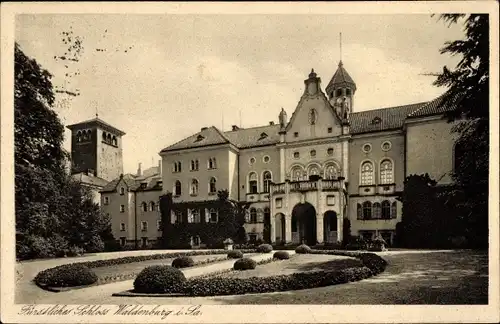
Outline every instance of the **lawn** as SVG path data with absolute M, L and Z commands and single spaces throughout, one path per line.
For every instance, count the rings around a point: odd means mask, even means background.
M 302 254 L 296 254 L 291 256 L 289 260 L 276 261 L 267 264 L 259 265 L 254 270 L 237 271 L 233 271 L 224 274 L 220 274 L 219 276 L 235 278 L 267 277 L 268 276 L 287 275 L 300 272 L 323 271 L 338 270 L 353 267 L 361 267 L 362 265 L 361 261 L 355 258 L 342 256 L 324 255 Z

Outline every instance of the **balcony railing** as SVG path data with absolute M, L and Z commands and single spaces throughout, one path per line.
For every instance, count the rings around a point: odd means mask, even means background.
M 340 180 L 334 180 L 328 179 L 326 180 L 322 179 L 317 180 L 293 181 L 289 181 L 282 183 L 272 183 L 270 188 L 271 194 L 283 194 L 289 192 L 294 192 L 315 191 L 319 190 L 324 191 L 336 191 L 341 189 L 341 184 Z

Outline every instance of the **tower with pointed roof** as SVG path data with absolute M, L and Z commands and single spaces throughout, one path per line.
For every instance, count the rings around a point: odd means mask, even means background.
M 95 118 L 67 126 L 71 131 L 71 148 L 72 174 L 85 173 L 88 175 L 100 178 L 109 181 L 118 178 L 123 172 L 122 136 L 126 133 L 105 122 L 96 115 Z
M 348 121 L 349 117 L 349 114 L 353 112 L 353 103 L 354 95 L 356 91 L 356 85 L 355 83 L 344 67 L 342 61 L 340 61 L 337 69 L 325 90 L 326 90 L 329 100 L 331 104 L 335 109 L 341 120 Z

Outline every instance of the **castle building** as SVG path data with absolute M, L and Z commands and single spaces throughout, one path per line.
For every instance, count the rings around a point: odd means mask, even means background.
M 351 225 L 351 234 L 366 238 L 383 237 L 389 244 L 393 241 L 397 222 L 401 221 L 402 205 L 395 197 L 402 191 L 405 176 L 427 173 L 442 185 L 452 184 L 454 136 L 451 132 L 452 124 L 442 118 L 444 112 L 452 107 L 437 108 L 440 98 L 431 101 L 366 111 L 356 111 L 355 100 L 357 86 L 340 61 L 337 70 L 323 91 L 320 79 L 313 69 L 304 82 L 304 92 L 289 119 L 287 112 L 282 108 L 278 115 L 278 122 L 251 128 L 232 127 L 231 131 L 223 131 L 213 126 L 202 128 L 199 132 L 165 148 L 160 153 L 162 160 L 162 195 L 170 191 L 173 196 L 171 222 L 205 223 L 217 221 L 217 210 L 213 208 L 218 190 L 227 189 L 231 199 L 250 203 L 245 228 L 251 240 L 261 239 L 273 243 L 306 243 L 310 245 L 342 241 L 343 220 L 349 218 Z M 203 245 L 198 236 L 193 232 L 194 246 Z

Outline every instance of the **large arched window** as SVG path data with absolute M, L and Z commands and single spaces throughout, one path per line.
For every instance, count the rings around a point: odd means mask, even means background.
M 373 163 L 369 161 L 367 161 L 362 164 L 361 169 L 361 185 L 373 185 L 374 176 L 372 175 L 374 174 Z
M 325 173 L 324 178 L 329 180 L 333 180 L 338 178 L 338 171 L 335 165 L 331 164 L 328 164 L 325 169 Z
M 141 208 L 143 212 L 147 212 L 148 211 L 148 207 L 146 202 L 142 202 L 141 207 Z
M 216 188 L 216 181 L 215 177 L 211 177 L 210 179 L 209 186 L 209 193 L 216 193 L 217 189 Z
M 117 140 L 116 136 L 113 136 L 112 139 L 112 144 L 116 146 L 117 146 Z M 90 138 L 90 135 L 89 136 Z
M 150 203 L 149 210 L 151 211 L 155 211 L 155 206 L 156 206 L 155 202 L 151 201 Z
M 318 166 L 314 165 L 313 165 L 309 167 L 308 172 L 308 176 L 317 175 L 319 175 L 319 170 Z
M 390 184 L 394 183 L 393 172 L 393 165 L 391 161 L 386 159 L 381 162 L 380 167 L 380 183 L 383 184 Z
M 263 180 L 264 192 L 268 193 L 270 188 L 270 184 L 272 180 L 272 176 L 270 172 L 269 171 L 265 171 L 263 174 Z
M 363 219 L 367 220 L 372 219 L 372 206 L 371 202 L 368 201 L 363 203 Z
M 258 178 L 256 173 L 255 172 L 251 172 L 249 176 L 249 180 L 248 187 L 249 193 L 256 194 L 254 193 L 258 193 Z
M 175 183 L 174 190 L 174 195 L 176 196 L 180 196 L 182 191 L 181 187 L 182 189 L 181 183 L 178 179 Z
M 106 142 L 107 141 L 107 137 L 106 132 L 103 132 L 102 137 L 102 141 Z
M 391 205 L 389 201 L 386 200 L 382 202 L 382 218 L 385 219 L 390 219 L 391 217 Z
M 301 167 L 297 166 L 292 169 L 291 174 L 292 181 L 300 181 L 302 178 L 303 173 L 303 169 Z
M 382 211 L 381 204 L 377 202 L 373 204 L 373 218 L 376 219 L 380 219 L 382 214 Z
M 251 208 L 250 211 L 250 223 L 257 223 L 257 212 L 255 208 Z
M 192 195 L 197 195 L 199 190 L 199 183 L 197 179 L 193 179 L 191 180 L 190 193 Z

